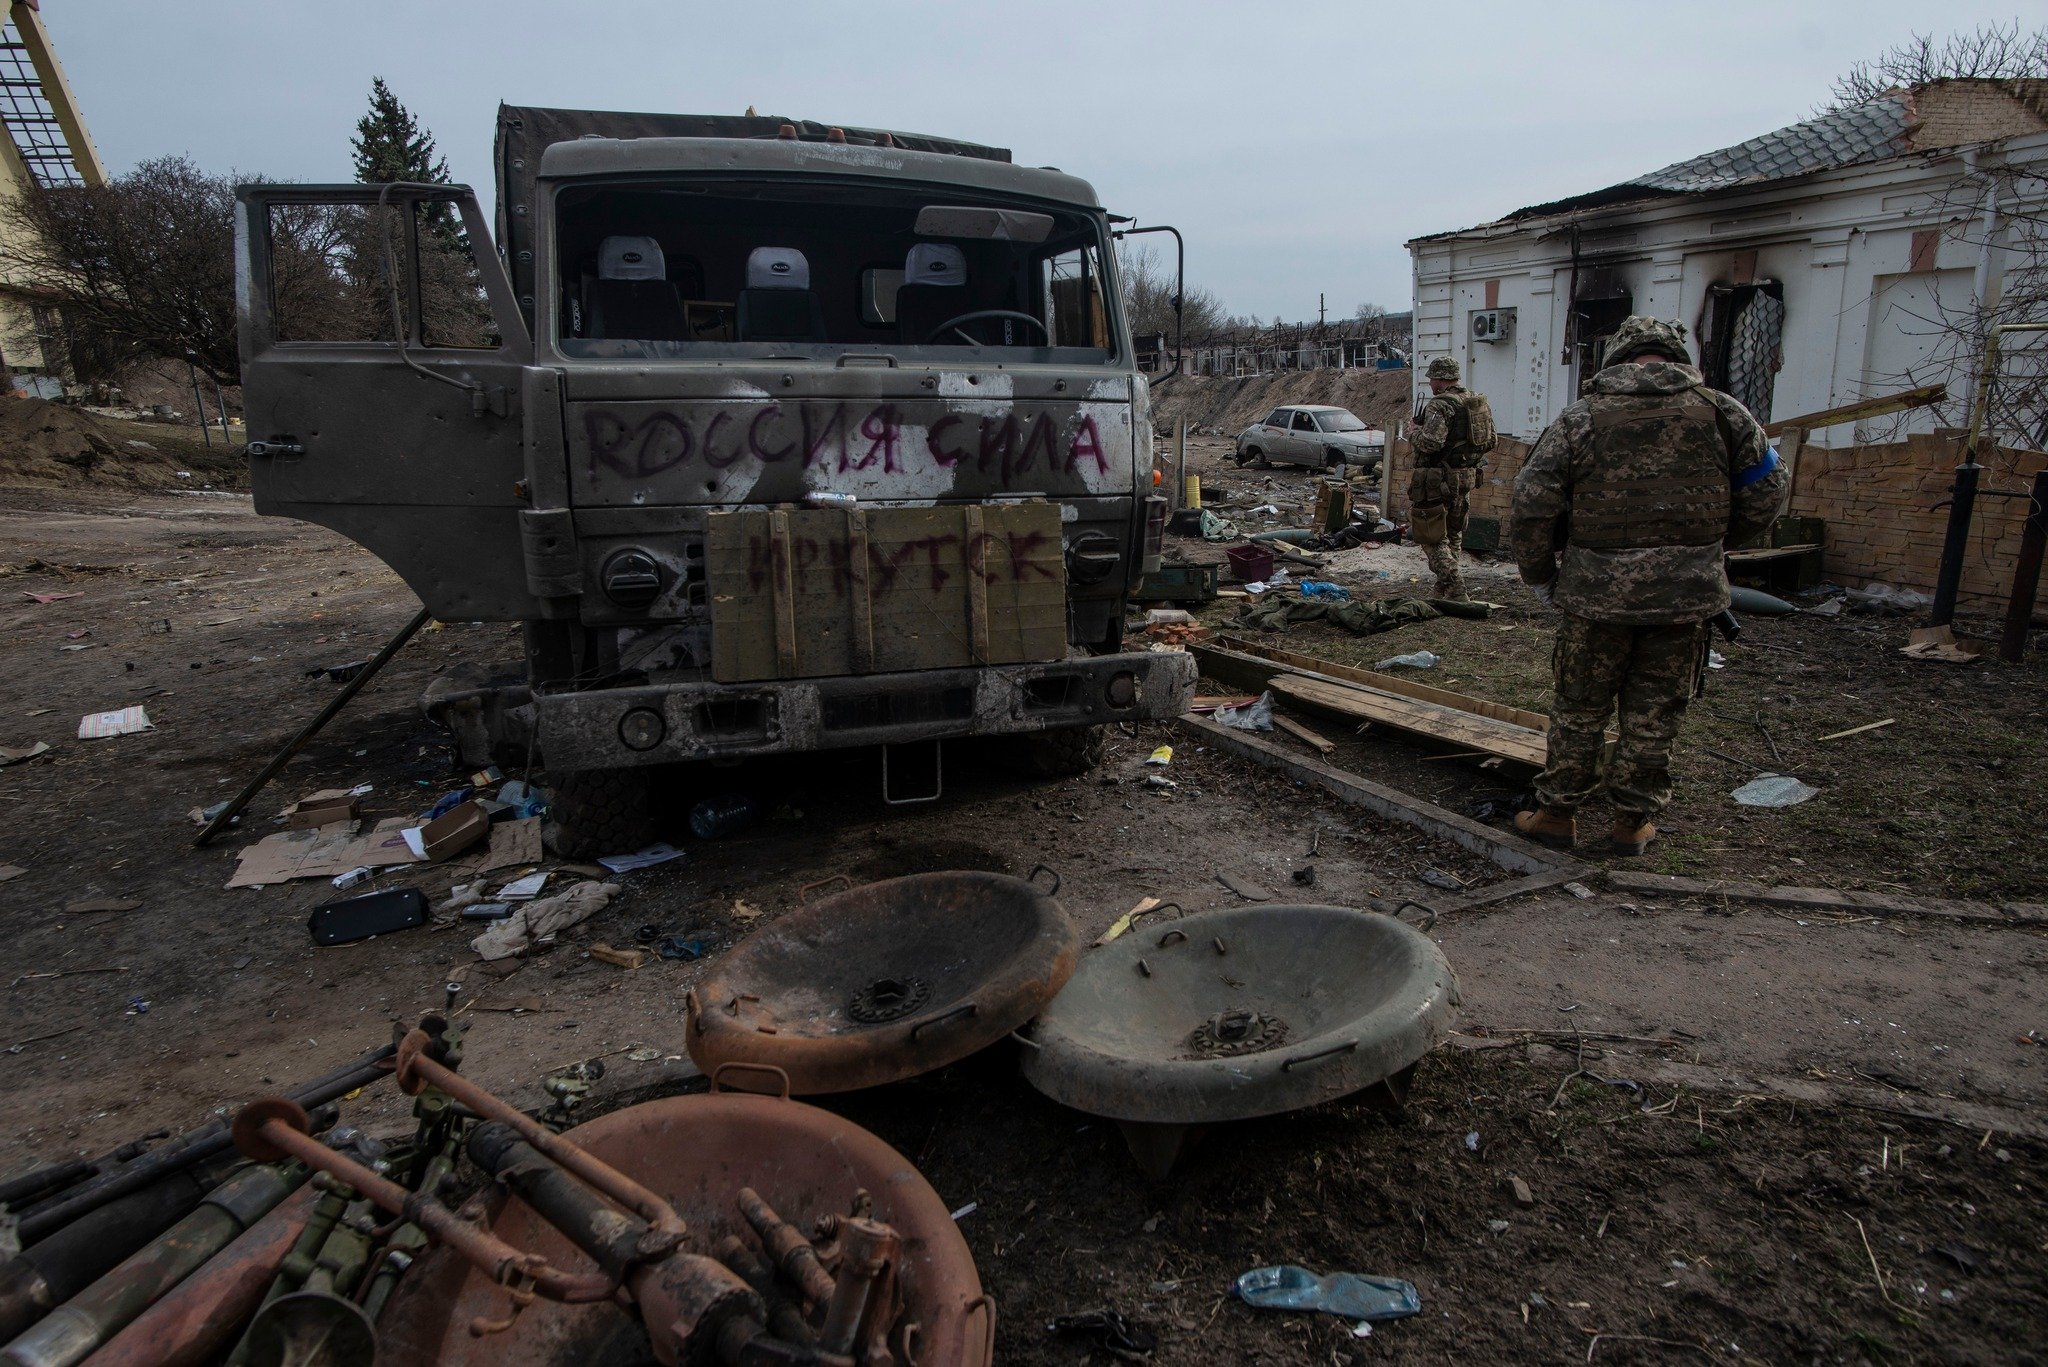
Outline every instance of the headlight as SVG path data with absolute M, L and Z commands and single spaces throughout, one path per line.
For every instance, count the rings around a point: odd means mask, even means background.
M 626 713 L 619 723 L 618 732 L 621 742 L 628 748 L 635 751 L 648 751 L 659 745 L 665 737 L 666 724 L 659 712 L 648 708 L 634 708 Z

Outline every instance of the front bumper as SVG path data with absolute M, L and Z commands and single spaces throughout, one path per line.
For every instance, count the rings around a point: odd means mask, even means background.
M 1136 652 L 1055 662 L 732 684 L 683 683 L 536 695 L 538 745 L 548 768 L 567 771 L 750 756 L 937 739 L 1014 734 L 1077 726 L 1178 716 L 1192 702 L 1198 671 L 1192 656 L 1182 652 Z

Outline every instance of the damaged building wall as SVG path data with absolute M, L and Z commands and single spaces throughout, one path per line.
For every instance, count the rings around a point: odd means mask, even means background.
M 1598 366 L 1603 336 L 1630 311 L 1680 319 L 1698 336 L 1741 322 L 1741 308 L 1763 293 L 1782 309 L 1777 354 L 1749 360 L 1763 376 L 1765 421 L 1812 412 L 1918 384 L 1947 381 L 1954 411 L 1917 413 L 1813 433 L 1811 444 L 1847 446 L 1958 421 L 1971 370 L 1947 324 L 1970 310 L 1980 281 L 1995 300 L 2013 251 L 1986 246 L 1982 185 L 1997 171 L 2000 243 L 2015 218 L 2048 212 L 2048 134 L 2035 133 L 1963 153 L 1913 155 L 1709 195 L 1667 196 L 1555 215 L 1521 218 L 1412 242 L 1417 370 L 1432 356 L 1451 355 L 1465 368 L 1469 384 L 1492 399 L 1501 432 L 1533 441 Z M 1489 314 L 1502 340 L 1475 337 L 1474 319 Z M 1735 343 L 1754 347 L 1760 335 L 1753 327 Z

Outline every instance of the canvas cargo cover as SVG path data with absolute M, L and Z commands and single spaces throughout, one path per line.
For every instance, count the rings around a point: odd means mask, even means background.
M 706 558 L 712 617 L 713 678 L 722 683 L 1060 660 L 1067 656 L 1066 588 L 1059 504 L 1033 501 L 1004 504 L 870 509 L 764 509 L 712 514 L 708 520 Z
M 533 244 L 536 182 L 542 153 L 548 145 L 592 136 L 623 139 L 692 137 L 715 138 L 774 138 L 785 124 L 795 126 L 801 136 L 823 137 L 834 125 L 783 116 L 694 115 L 577 110 L 500 104 L 495 145 L 497 239 L 523 313 L 532 327 L 534 282 Z M 910 150 L 1011 162 L 1010 150 L 925 135 L 885 130 L 896 145 Z M 884 131 L 843 126 L 849 141 L 874 143 Z

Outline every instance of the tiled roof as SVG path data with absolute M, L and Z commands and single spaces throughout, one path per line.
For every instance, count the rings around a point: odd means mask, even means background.
M 2048 124 L 2041 111 L 2048 106 L 2048 81 L 1949 80 L 1898 90 L 1661 169 L 1605 189 L 1523 209 L 1506 216 L 1509 221 L 1668 195 L 1710 193 L 1875 162 L 1970 141 L 1983 141 L 2037 131 Z

